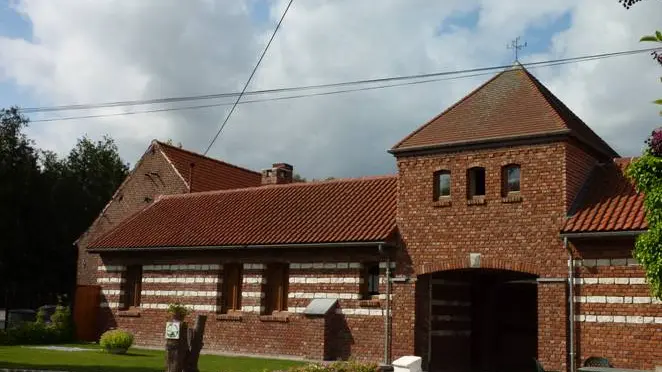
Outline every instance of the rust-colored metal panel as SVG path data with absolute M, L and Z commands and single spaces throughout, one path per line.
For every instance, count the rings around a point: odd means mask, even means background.
M 79 285 L 76 289 L 73 317 L 76 329 L 76 336 L 79 341 L 96 341 L 98 337 L 97 320 L 99 314 L 100 298 L 100 286 L 94 285 Z

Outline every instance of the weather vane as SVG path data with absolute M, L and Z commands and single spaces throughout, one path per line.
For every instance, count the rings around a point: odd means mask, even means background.
M 512 49 L 514 50 L 515 62 L 519 62 L 518 57 L 519 53 L 520 52 L 518 51 L 527 46 L 527 42 L 524 42 L 524 44 L 519 44 L 520 38 L 518 35 L 513 41 L 512 40 L 510 45 L 507 45 L 507 49 Z

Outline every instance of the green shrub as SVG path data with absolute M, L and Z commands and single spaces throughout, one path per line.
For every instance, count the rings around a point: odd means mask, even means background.
M 190 313 L 190 309 L 187 307 L 179 303 L 172 303 L 174 304 L 169 304 L 168 309 L 167 311 L 174 317 L 178 319 L 183 319 Z
M 56 327 L 37 322 L 30 322 L 22 324 L 18 327 L 7 330 L 5 335 L 6 344 L 13 345 L 22 344 L 26 345 L 45 344 L 51 344 L 60 342 L 61 336 L 59 331 Z
M 70 307 L 59 304 L 56 308 L 55 312 L 51 317 L 51 326 L 55 329 L 58 334 L 58 342 L 64 343 L 73 341 L 74 337 L 74 329 Z
M 134 338 L 133 334 L 129 332 L 121 330 L 111 330 L 105 332 L 100 339 L 100 346 L 107 351 L 115 349 L 127 349 L 133 344 Z
M 347 362 L 335 362 L 328 364 L 310 364 L 303 366 L 294 367 L 288 370 L 290 372 L 378 372 L 378 365 L 371 363 L 362 363 L 354 361 L 349 361 Z

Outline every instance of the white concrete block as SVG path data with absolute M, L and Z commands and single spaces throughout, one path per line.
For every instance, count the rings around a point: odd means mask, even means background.
M 629 278 L 615 278 L 614 281 L 615 284 L 624 285 L 630 284 L 629 283 Z
M 596 261 L 596 265 L 599 266 L 610 266 L 610 259 L 597 259 Z
M 621 259 L 611 259 L 611 263 L 610 261 L 611 266 L 626 266 L 627 264 L 627 259 L 623 258 L 619 258 Z
M 596 322 L 597 320 L 596 316 L 594 315 L 586 315 L 585 320 L 587 322 Z
M 324 269 L 336 269 L 337 267 L 338 266 L 334 263 L 324 263 L 323 266 Z
M 586 302 L 589 303 L 606 303 L 606 297 L 604 296 L 587 296 L 587 298 Z
M 630 278 L 630 284 L 636 285 L 645 284 L 646 284 L 646 279 L 644 278 Z
M 607 303 L 624 303 L 624 297 L 620 296 L 608 296 L 607 299 Z
M 360 269 L 362 267 L 361 263 L 353 262 L 351 263 L 349 263 L 349 268 L 352 269 Z
M 349 263 L 345 262 L 343 263 L 338 263 L 337 266 L 338 269 L 348 269 L 349 267 Z
M 588 285 L 598 284 L 598 278 L 584 278 L 583 280 L 583 284 Z
M 617 315 L 613 317 L 613 322 L 616 323 L 625 323 L 626 321 L 626 317 L 624 316 L 619 316 Z
M 311 269 L 313 266 L 313 264 L 311 263 L 302 263 L 301 266 L 302 269 Z
M 646 324 L 654 324 L 655 320 L 655 317 L 645 316 L 647 317 L 643 317 L 643 323 Z
M 417 356 L 404 356 L 392 362 L 394 368 L 394 372 L 422 372 L 422 358 Z
M 627 261 L 627 265 L 630 266 L 639 266 L 639 263 L 637 259 L 633 258 L 628 258 Z
M 651 298 L 649 297 L 633 297 L 633 303 L 636 304 L 646 304 L 651 303 Z
M 598 284 L 614 284 L 615 280 L 615 278 L 598 278 Z
M 626 319 L 627 323 L 638 324 L 643 324 L 644 319 L 643 318 L 642 316 L 626 316 Z
M 595 267 L 597 263 L 597 260 L 593 259 L 586 259 L 582 260 L 582 262 L 585 267 Z
M 598 315 L 597 318 L 597 322 L 603 323 L 608 322 L 610 323 L 613 322 L 613 316 L 609 315 Z
M 290 263 L 289 265 L 290 269 L 301 269 L 301 263 Z

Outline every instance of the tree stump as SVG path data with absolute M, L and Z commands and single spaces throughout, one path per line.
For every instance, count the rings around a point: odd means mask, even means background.
M 179 339 L 168 339 L 166 342 L 166 372 L 199 372 L 198 365 L 200 352 L 203 346 L 203 338 L 207 316 L 203 315 L 197 315 L 194 327 L 189 329 L 186 322 L 181 322 L 180 327 L 180 335 Z

